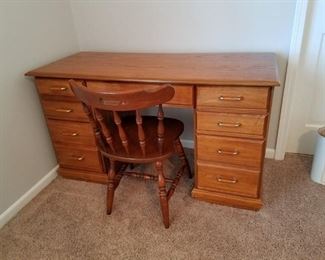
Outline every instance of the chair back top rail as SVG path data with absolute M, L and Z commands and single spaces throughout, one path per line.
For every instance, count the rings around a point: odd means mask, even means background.
M 168 84 L 160 86 L 155 87 L 151 87 L 146 90 L 137 91 L 137 90 L 125 92 L 112 92 L 108 91 L 102 92 L 95 92 L 87 89 L 73 80 L 69 80 L 69 83 L 73 91 L 77 98 L 87 105 L 98 109 L 114 111 L 127 111 L 147 108 L 150 107 L 167 102 L 167 101 L 171 100 L 175 93 L 174 88 Z

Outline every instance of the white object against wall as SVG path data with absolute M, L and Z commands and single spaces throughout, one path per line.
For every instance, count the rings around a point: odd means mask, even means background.
M 81 50 L 108 51 L 149 52 L 263 52 L 277 52 L 280 68 L 280 76 L 283 84 L 291 34 L 292 25 L 295 7 L 295 1 L 181 1 L 81 1 L 71 0 L 72 11 L 76 27 Z M 276 137 L 283 87 L 275 90 L 268 142 L 268 148 L 275 148 Z M 191 118 L 188 111 L 179 110 L 172 113 L 180 117 L 183 115 L 187 131 L 185 133 L 186 138 L 192 136 Z
M 325 185 L 325 127 L 324 127 L 317 132 L 317 136 L 315 150 L 312 167 L 311 174 L 311 179 L 315 182 Z
M 57 164 L 35 87 L 32 79 L 24 77 L 24 73 L 31 69 L 78 51 L 77 39 L 74 31 L 69 2 L 65 1 L 0 1 L 0 8 L 0 67 L 0 123 L 0 215 L 24 194 L 28 191 Z
M 295 77 L 292 88 L 290 107 L 290 112 L 285 120 L 288 128 L 286 152 L 309 154 L 314 153 L 317 130 L 325 125 L 325 35 L 325 0 L 319 0 L 317 1 L 309 1 L 307 12 L 300 57 L 299 62 L 296 67 Z M 290 98 L 285 96 L 285 99 Z

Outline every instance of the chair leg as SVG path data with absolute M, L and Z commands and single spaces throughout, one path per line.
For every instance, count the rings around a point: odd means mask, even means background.
M 116 184 L 115 175 L 115 162 L 111 160 L 110 161 L 110 168 L 108 173 L 108 177 L 107 194 L 107 214 L 110 215 L 112 211 L 113 200 L 114 198 L 114 193 Z
M 106 173 L 108 173 L 108 167 L 109 169 L 108 164 L 108 162 L 106 157 L 101 154 L 102 166 L 104 173 L 108 174 Z
M 192 178 L 193 176 L 190 166 L 185 154 L 184 149 L 179 138 L 175 141 L 175 145 L 176 151 L 180 159 L 185 166 L 187 170 L 189 178 Z
M 115 190 L 118 186 L 123 176 L 123 174 L 121 173 L 117 173 L 115 174 L 114 183 L 114 188 Z
M 163 221 L 165 228 L 168 228 L 169 226 L 169 208 L 167 196 L 165 179 L 163 171 L 162 163 L 161 161 L 157 161 L 155 164 L 155 167 L 158 174 L 158 182 L 159 190 L 160 202 L 163 219 Z

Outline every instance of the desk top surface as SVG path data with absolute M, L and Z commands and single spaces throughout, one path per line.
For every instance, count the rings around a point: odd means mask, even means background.
M 138 82 L 151 82 L 193 84 L 217 85 L 268 86 L 278 86 L 279 82 L 278 69 L 275 55 L 271 53 L 208 53 L 174 54 L 134 53 L 83 52 L 80 52 L 26 73 L 27 76 L 61 78 L 87 79 L 98 80 L 123 81 Z

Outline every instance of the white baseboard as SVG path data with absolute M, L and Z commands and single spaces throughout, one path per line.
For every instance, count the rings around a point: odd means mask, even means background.
M 265 158 L 272 159 L 274 159 L 275 153 L 275 149 L 271 148 L 266 148 Z
M 57 165 L 40 180 L 30 189 L 24 194 L 6 210 L 0 215 L 0 229 L 8 222 L 25 206 L 41 191 L 56 178 L 57 174 L 57 170 L 59 166 Z
M 193 140 L 185 139 L 181 139 L 181 141 L 184 147 L 187 148 L 193 149 L 194 147 L 194 142 Z M 275 151 L 275 149 L 271 148 L 266 148 L 265 158 L 274 159 Z
M 183 147 L 187 148 L 194 149 L 194 141 L 189 139 L 181 139 L 181 144 L 182 142 Z

